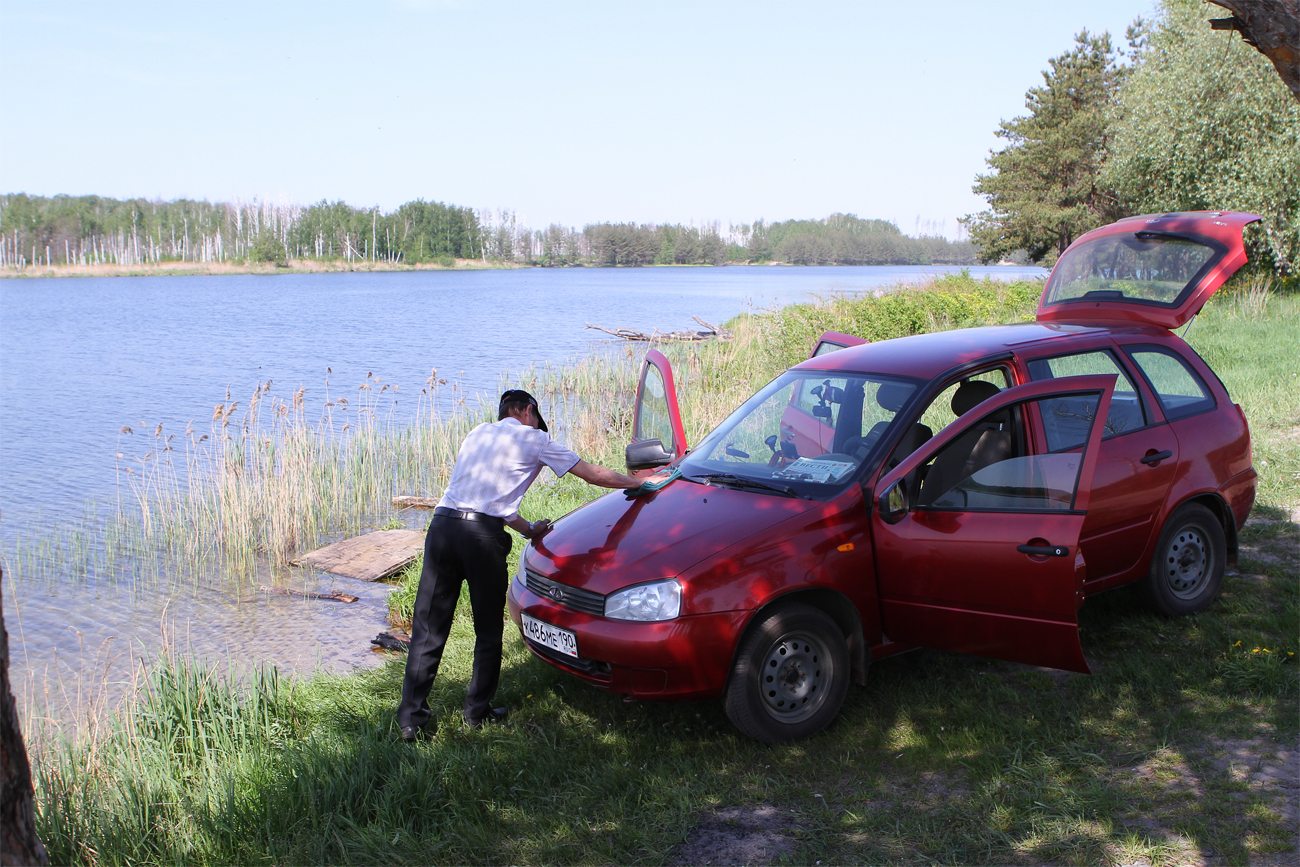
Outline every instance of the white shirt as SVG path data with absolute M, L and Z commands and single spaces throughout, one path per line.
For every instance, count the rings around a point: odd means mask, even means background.
M 508 417 L 497 422 L 481 424 L 471 431 L 461 444 L 451 478 L 438 505 L 464 511 L 473 511 L 510 520 L 517 518 L 520 501 L 545 464 L 560 477 L 570 471 L 580 459 L 577 454 L 555 442 L 548 433 L 523 424 L 515 418 Z

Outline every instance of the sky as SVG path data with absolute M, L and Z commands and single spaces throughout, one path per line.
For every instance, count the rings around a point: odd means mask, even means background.
M 837 212 L 893 221 L 906 233 L 958 235 L 958 218 L 986 207 L 970 188 L 997 140 L 998 123 L 1025 113 L 1025 90 L 1039 84 L 1049 59 L 1070 50 L 1077 31 L 1109 31 L 1118 46 L 1134 17 L 1154 15 L 1154 0 L 907 0 L 903 2 L 770 2 L 377 0 L 369 2 L 0 2 L 0 192 L 312 204 L 323 199 L 389 211 L 417 197 L 478 209 L 509 209 L 531 228 L 604 222 L 728 224 L 829 216 Z

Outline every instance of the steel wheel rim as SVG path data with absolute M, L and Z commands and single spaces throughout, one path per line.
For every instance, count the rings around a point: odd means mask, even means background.
M 800 722 L 812 716 L 824 704 L 833 672 L 831 658 L 824 643 L 814 635 L 804 632 L 795 632 L 783 636 L 772 644 L 763 659 L 759 676 L 759 688 L 765 710 L 775 719 L 788 723 Z
M 1164 555 L 1163 567 L 1168 588 L 1175 597 L 1185 600 L 1192 599 L 1199 594 L 1209 575 L 1212 546 L 1206 534 L 1197 526 L 1189 525 L 1180 529 L 1171 540 Z

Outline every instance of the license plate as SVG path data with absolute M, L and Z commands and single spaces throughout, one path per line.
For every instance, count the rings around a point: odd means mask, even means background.
M 522 632 L 528 639 L 575 658 L 578 658 L 578 653 L 576 635 L 572 632 L 533 618 L 526 614 L 521 613 Z

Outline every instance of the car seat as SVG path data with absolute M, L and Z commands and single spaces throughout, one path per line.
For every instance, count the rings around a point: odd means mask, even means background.
M 864 436 L 851 438 L 845 442 L 844 452 L 859 461 L 865 459 L 887 428 L 892 424 L 892 420 L 876 422 Z M 914 391 L 912 386 L 899 383 L 887 383 L 881 385 L 876 391 L 875 400 L 882 409 L 895 414 L 899 411 Z M 904 436 L 893 456 L 891 466 L 895 465 L 931 437 L 933 433 L 929 427 L 921 424 L 913 424 Z
M 936 499 L 979 470 L 1014 456 L 1009 413 L 1004 410 L 991 415 L 962 434 L 940 452 L 928 469 L 917 499 L 917 505 L 924 506 L 933 503 Z M 992 383 L 978 380 L 967 380 L 960 385 L 951 401 L 951 409 L 959 418 L 984 401 L 999 393 L 1000 389 Z

